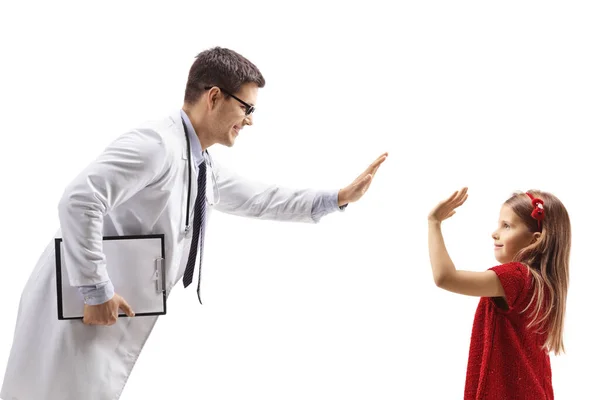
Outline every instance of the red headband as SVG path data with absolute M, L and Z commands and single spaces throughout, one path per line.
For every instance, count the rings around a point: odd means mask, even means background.
M 529 193 L 525 193 L 529 196 L 532 201 L 532 204 L 534 208 L 531 214 L 532 218 L 536 219 L 538 222 L 538 228 L 541 228 L 541 223 L 544 219 L 545 215 L 545 213 L 543 205 L 544 203 L 542 199 L 538 198 L 536 198 Z

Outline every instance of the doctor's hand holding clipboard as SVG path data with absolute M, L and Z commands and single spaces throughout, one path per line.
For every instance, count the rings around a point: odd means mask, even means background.
M 90 325 L 112 325 L 117 322 L 118 319 L 119 309 L 123 310 L 127 316 L 131 317 L 135 316 L 135 314 L 130 306 L 123 297 L 116 293 L 115 293 L 113 297 L 108 301 L 102 304 L 96 305 L 92 305 L 84 304 L 84 308 L 83 323 Z

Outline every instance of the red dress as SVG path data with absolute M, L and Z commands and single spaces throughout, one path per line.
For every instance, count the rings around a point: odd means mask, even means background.
M 533 279 L 524 265 L 512 262 L 491 268 L 498 276 L 504 289 L 508 310 L 503 309 L 501 304 L 488 297 L 481 298 L 475 315 L 471 339 L 465 389 L 465 400 L 554 400 L 550 360 L 548 353 L 540 348 L 548 335 L 535 333 L 538 327 L 526 328 L 533 305 L 524 313 L 520 313 L 528 304 L 533 293 Z

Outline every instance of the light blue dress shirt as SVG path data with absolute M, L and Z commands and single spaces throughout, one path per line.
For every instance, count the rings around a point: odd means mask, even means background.
M 314 221 L 317 222 L 324 216 L 334 211 L 342 209 L 338 205 L 338 190 L 332 190 L 328 191 L 319 191 L 315 197 L 312 207 L 311 214 Z M 114 287 L 111 281 L 107 281 L 94 285 L 81 286 L 78 288 L 86 304 L 93 305 L 101 304 L 111 299 L 114 294 Z M 186 126 L 190 140 L 193 163 L 196 173 L 199 166 L 204 160 L 201 145 L 198 137 L 186 113 L 181 109 L 181 115 Z

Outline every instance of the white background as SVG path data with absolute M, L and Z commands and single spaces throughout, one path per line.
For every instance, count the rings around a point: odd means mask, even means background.
M 555 193 L 565 204 L 572 218 L 573 240 L 565 340 L 568 354 L 552 358 L 556 399 L 598 398 L 597 306 L 593 296 L 600 276 L 597 249 L 598 156 L 595 145 L 600 127 L 599 11 L 594 2 L 549 2 L 409 1 L 392 6 L 382 2 L 310 2 L 266 4 L 259 2 L 137 2 L 24 2 L 4 3 L 0 10 L 1 53 L 0 96 L 1 123 L 0 170 L 1 193 L 0 266 L 0 374 L 7 365 L 20 293 L 38 258 L 58 227 L 57 203 L 66 184 L 115 137 L 143 121 L 164 116 L 181 106 L 188 71 L 197 52 L 218 45 L 236 50 L 257 64 L 268 82 L 259 94 L 254 126 L 244 129 L 233 148 L 213 148 L 214 156 L 254 178 L 291 186 L 337 189 L 351 182 L 378 154 L 390 152 L 366 196 L 343 213 L 329 215 L 318 225 L 255 221 L 213 213 L 203 269 L 203 306 L 198 305 L 194 290 L 175 289 L 169 299 L 169 315 L 159 320 L 123 392 L 122 400 L 178 398 L 231 399 L 462 399 L 472 320 L 478 299 L 445 292 L 434 285 L 428 260 L 426 215 L 436 203 L 464 185 L 471 189 L 467 203 L 443 227 L 450 254 L 459 269 L 483 270 L 495 265 L 491 237 L 501 204 L 514 190 L 541 189 Z

